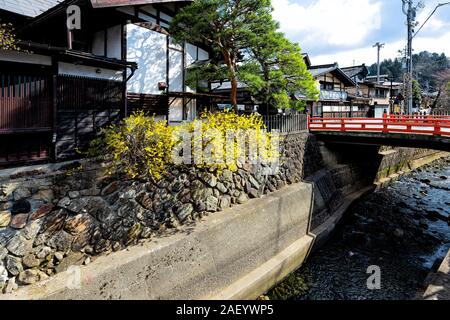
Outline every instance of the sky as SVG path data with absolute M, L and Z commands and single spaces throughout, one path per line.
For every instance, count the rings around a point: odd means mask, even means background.
M 402 0 L 272 0 L 275 19 L 280 22 L 281 29 L 289 39 L 299 43 L 304 53 L 309 54 L 313 64 L 325 64 L 338 62 L 341 67 L 363 64 L 370 65 L 376 62 L 377 56 L 377 50 L 372 46 L 377 42 L 386 43 L 381 52 L 381 59 L 394 58 L 399 57 L 399 51 L 406 47 L 406 17 L 402 11 Z M 426 51 L 444 53 L 450 57 L 450 4 L 440 8 L 415 38 L 413 43 L 414 53 Z M 439 3 L 447 2 L 449 0 L 421 0 L 426 6 L 418 11 L 417 20 L 420 26 Z

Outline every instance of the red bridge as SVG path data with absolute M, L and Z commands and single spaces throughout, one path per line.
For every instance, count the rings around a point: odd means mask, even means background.
M 352 143 L 363 144 L 388 145 L 434 149 L 446 151 L 450 151 L 450 116 L 420 116 L 401 116 L 382 118 L 322 118 L 308 117 L 308 128 L 310 132 L 316 134 L 320 139 L 332 142 Z

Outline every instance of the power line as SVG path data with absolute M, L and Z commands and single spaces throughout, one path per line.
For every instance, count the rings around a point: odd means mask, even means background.
M 438 4 L 425 21 L 413 36 L 412 38 L 413 38 L 422 30 L 425 25 L 431 18 L 436 12 L 439 8 L 446 5 L 450 5 L 450 2 L 448 2 L 444 3 Z

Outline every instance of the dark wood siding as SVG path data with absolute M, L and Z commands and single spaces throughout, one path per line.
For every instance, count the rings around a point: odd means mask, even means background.
M 21 65 L 13 63 L 4 64 L 0 62 L 0 166 L 29 162 L 48 160 L 50 155 L 53 121 L 53 108 L 51 103 L 52 89 L 52 79 L 48 69 L 44 67 L 38 67 L 31 65 Z
M 128 93 L 127 97 L 128 101 L 128 113 L 130 114 L 135 111 L 142 110 L 151 116 L 156 115 L 163 115 L 167 116 L 169 111 L 169 99 L 167 95 L 163 94 L 159 95 L 143 94 Z
M 86 149 L 90 141 L 100 132 L 101 128 L 119 119 L 123 108 L 123 83 L 118 81 L 104 80 L 75 76 L 59 75 L 57 83 L 58 100 L 57 107 L 57 143 L 56 148 L 58 159 L 63 159 L 77 156 L 77 151 L 82 151 Z
M 44 74 L 36 74 L 28 72 L 16 72 L 0 71 L 0 134 L 9 133 L 15 133 L 27 131 L 38 131 L 51 130 L 52 126 L 52 107 L 50 101 L 51 91 L 51 77 Z

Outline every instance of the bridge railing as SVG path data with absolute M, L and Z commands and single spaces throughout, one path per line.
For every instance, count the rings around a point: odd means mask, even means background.
M 435 110 L 434 112 L 433 110 L 431 114 L 435 116 L 450 116 L 450 111 L 444 110 Z
M 263 116 L 264 123 L 268 131 L 272 131 L 275 130 L 282 133 L 299 132 L 303 131 L 307 131 L 308 127 L 308 120 L 307 115 L 301 114 L 297 114 L 295 115 L 273 115 Z
M 308 129 L 312 132 L 323 132 L 327 131 L 344 132 L 371 132 L 392 133 L 421 134 L 443 136 L 450 136 L 450 116 L 398 116 L 390 118 L 314 118 L 312 117 L 308 118 Z

